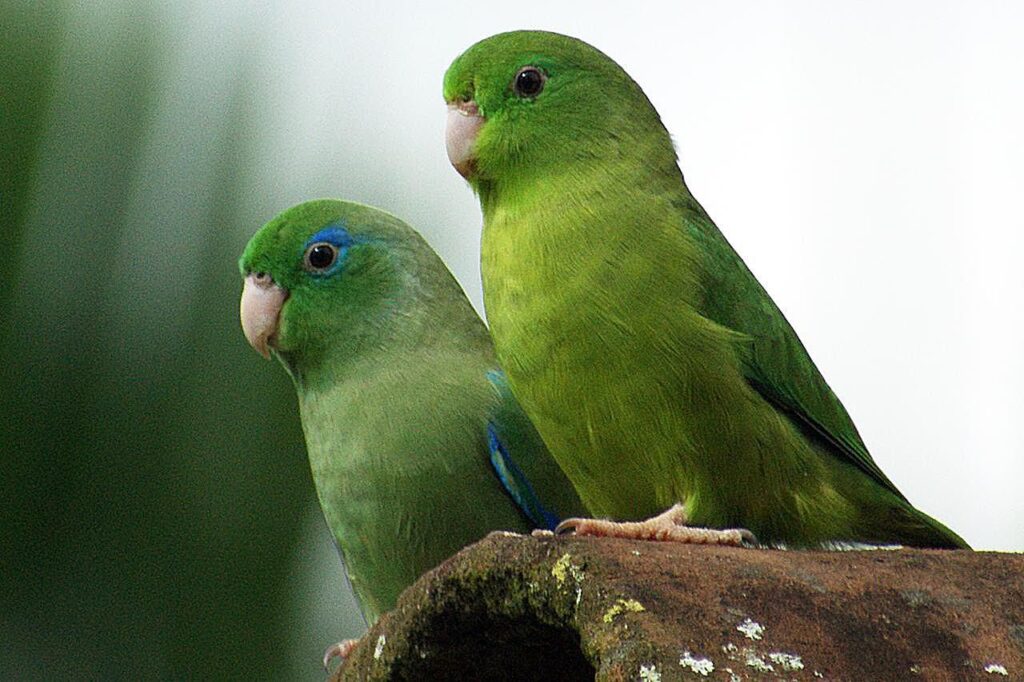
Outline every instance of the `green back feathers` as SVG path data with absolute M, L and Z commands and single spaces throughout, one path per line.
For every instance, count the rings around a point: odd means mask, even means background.
M 722 325 L 742 333 L 749 339 L 740 350 L 746 378 L 761 395 L 794 422 L 806 436 L 837 456 L 852 464 L 902 500 L 903 495 L 874 462 L 849 415 L 816 367 L 788 321 L 714 224 L 695 203 L 684 207 L 685 222 L 704 257 L 705 284 L 700 313 Z

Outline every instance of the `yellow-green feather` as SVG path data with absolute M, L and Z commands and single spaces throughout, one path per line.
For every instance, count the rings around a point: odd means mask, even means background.
M 958 536 L 909 505 L 873 462 L 842 405 L 820 375 L 787 321 L 687 190 L 668 134 L 642 91 L 612 60 L 579 40 L 543 32 L 514 32 L 483 40 L 454 61 L 444 80 L 448 100 L 476 99 L 487 118 L 475 146 L 475 173 L 469 181 L 480 197 L 484 218 L 481 264 L 486 307 L 497 352 L 515 394 L 593 514 L 621 519 L 650 516 L 681 500 L 694 524 L 748 527 L 764 541 L 796 545 L 849 541 L 947 547 L 966 546 Z M 540 65 L 549 76 L 542 93 L 532 100 L 519 99 L 509 86 L 516 71 L 525 65 Z

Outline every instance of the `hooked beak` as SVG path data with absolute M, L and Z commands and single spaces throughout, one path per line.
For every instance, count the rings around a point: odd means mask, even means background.
M 484 122 L 484 118 L 480 115 L 476 103 L 472 101 L 465 102 L 453 102 L 448 104 L 448 109 L 446 129 L 446 148 L 448 157 L 452 165 L 464 178 L 468 178 L 473 169 L 474 161 L 473 152 L 477 134 Z
M 244 334 L 250 345 L 266 359 L 270 358 L 269 349 L 273 347 L 277 331 L 280 312 L 289 292 L 275 283 L 268 273 L 251 273 L 245 278 L 240 305 L 240 318 Z

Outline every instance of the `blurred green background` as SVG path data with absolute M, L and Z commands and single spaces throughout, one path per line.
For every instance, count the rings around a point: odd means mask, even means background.
M 338 561 L 316 509 L 291 387 L 284 373 L 252 354 L 240 334 L 237 319 L 239 278 L 235 263 L 246 238 L 276 211 L 246 189 L 246 161 L 257 142 L 250 115 L 255 75 L 215 30 L 199 36 L 190 11 L 143 3 L 73 4 L 5 1 L 0 6 L 0 343 L 4 360 L 0 390 L 0 439 L 3 455 L 0 558 L 0 677 L 7 679 L 226 679 L 317 679 L 319 654 L 333 639 L 359 634 L 363 625 L 342 594 Z M 329 591 L 309 570 L 330 566 Z
M 598 10 L 593 3 L 515 3 L 481 12 L 478 3 L 408 4 L 258 1 L 4 0 L 0 4 L 0 624 L 0 677 L 7 679 L 320 679 L 319 656 L 328 643 L 362 631 L 315 501 L 291 387 L 285 373 L 247 348 L 238 325 L 238 256 L 251 233 L 285 207 L 320 195 L 350 198 L 387 208 L 424 232 L 479 304 L 477 203 L 444 158 L 440 76 L 450 60 L 473 41 L 502 29 L 539 25 L 579 35 L 612 54 L 642 83 L 677 139 L 690 185 L 781 305 L 858 422 L 879 463 L 911 498 L 981 548 L 1024 549 L 1024 442 L 1020 430 L 1024 285 L 1019 187 L 1024 178 L 1023 99 L 1011 75 L 1019 71 L 1021 12 L 1006 2 L 976 12 L 970 4 L 867 3 L 862 11 L 811 2 L 651 3 Z

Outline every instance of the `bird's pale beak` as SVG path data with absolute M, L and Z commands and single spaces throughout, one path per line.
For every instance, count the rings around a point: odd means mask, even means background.
M 449 160 L 458 172 L 464 177 L 468 178 L 473 168 L 474 157 L 473 153 L 477 134 L 484 122 L 484 118 L 479 113 L 476 103 L 472 101 L 466 102 L 453 102 L 448 105 L 446 132 L 446 148 Z
M 251 273 L 245 278 L 240 305 L 240 315 L 241 323 L 246 339 L 255 350 L 269 360 L 270 354 L 269 349 L 273 346 L 278 328 L 279 317 L 282 307 L 288 296 L 288 291 L 277 285 L 267 273 Z

